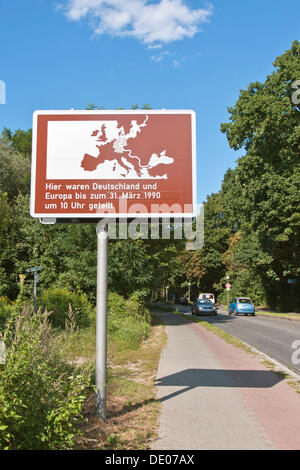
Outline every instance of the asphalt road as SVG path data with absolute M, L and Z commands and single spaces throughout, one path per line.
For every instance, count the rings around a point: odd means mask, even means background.
M 213 324 L 257 349 L 278 361 L 300 375 L 300 364 L 294 364 L 292 361 L 292 355 L 296 350 L 292 348 L 292 344 L 296 340 L 300 341 L 300 321 L 296 321 L 259 316 L 231 316 L 224 310 L 220 308 L 217 316 L 205 316 L 197 317 Z M 191 310 L 189 306 L 184 306 L 178 305 L 178 310 L 187 315 L 191 315 Z M 300 352 L 296 355 L 300 359 Z

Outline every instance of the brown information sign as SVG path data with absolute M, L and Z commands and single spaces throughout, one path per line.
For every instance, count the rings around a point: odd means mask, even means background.
M 35 111 L 33 118 L 33 140 L 31 194 L 31 207 L 30 212 L 33 217 L 77 218 L 128 217 L 193 217 L 196 212 L 196 158 L 195 113 L 191 111 L 144 110 L 118 111 Z

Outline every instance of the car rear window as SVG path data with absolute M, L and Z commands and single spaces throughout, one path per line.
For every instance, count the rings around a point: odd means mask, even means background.
M 251 299 L 249 298 L 240 298 L 242 299 L 238 299 L 238 303 L 251 303 Z

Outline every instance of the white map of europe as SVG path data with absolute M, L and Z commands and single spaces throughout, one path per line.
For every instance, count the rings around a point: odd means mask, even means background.
M 134 150 L 135 138 L 143 138 L 143 131 L 150 122 L 151 116 L 143 116 L 140 123 L 135 120 L 128 121 L 127 126 L 118 119 L 86 121 L 49 121 L 47 133 L 47 179 L 168 179 L 167 168 L 173 164 L 174 160 L 166 148 L 155 148 L 155 142 L 151 143 L 154 151 L 147 154 L 135 154 Z

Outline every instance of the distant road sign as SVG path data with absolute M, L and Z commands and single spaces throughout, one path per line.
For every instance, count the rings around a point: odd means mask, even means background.
M 231 284 L 229 283 L 226 284 L 226 289 L 229 290 L 231 290 Z
M 48 218 L 57 218 L 150 217 L 194 217 L 196 213 L 196 120 L 194 110 L 157 110 L 105 111 L 35 111 L 33 119 L 33 140 L 31 194 L 31 207 L 30 212 L 33 217 Z
M 295 284 L 297 280 L 295 279 L 289 279 L 287 280 L 288 284 Z
M 26 272 L 37 272 L 42 270 L 42 267 L 32 267 L 34 268 L 30 268 L 26 269 Z

